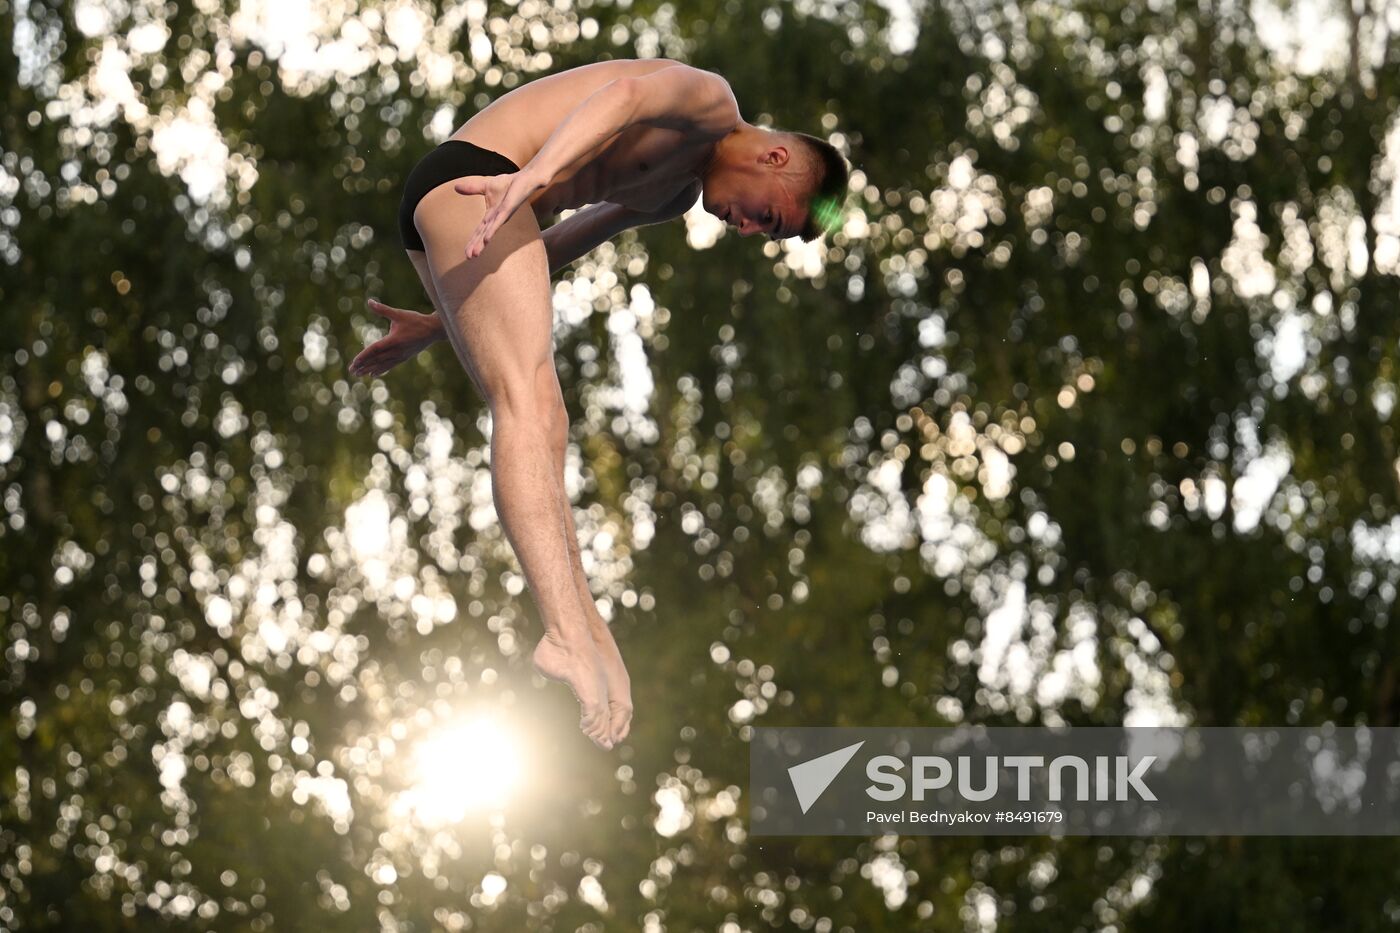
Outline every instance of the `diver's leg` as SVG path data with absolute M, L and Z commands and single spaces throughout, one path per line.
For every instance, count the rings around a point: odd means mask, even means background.
M 633 710 L 629 675 L 619 649 L 607 623 L 598 611 L 589 587 L 578 550 L 578 539 L 571 508 L 566 513 L 567 535 L 571 550 L 575 584 L 589 620 L 590 630 L 602 660 L 608 688 L 612 739 L 615 744 L 623 740 L 628 734 Z M 568 438 L 567 428 L 552 440 L 557 474 L 562 476 L 565 468 Z
M 434 308 L 439 314 L 443 313 L 441 300 L 437 293 L 425 251 L 406 248 L 405 252 L 419 277 L 424 289 Z
M 609 626 L 598 611 L 586 578 L 578 548 L 578 539 L 571 508 L 566 508 L 566 539 L 570 546 L 574 581 L 589 623 L 589 628 L 602 662 L 608 691 L 610 731 L 613 742 L 618 743 L 628 736 L 633 711 L 629 674 Z M 438 295 L 426 255 L 423 251 L 409 250 L 407 254 L 422 282 L 424 289 L 437 312 L 446 319 L 442 300 Z M 568 438 L 567 423 L 551 440 L 551 447 L 556 463 L 556 475 L 562 476 L 565 470 Z
M 535 665 L 545 676 L 568 683 L 582 705 L 581 728 L 598 744 L 611 748 L 611 719 L 605 675 L 574 575 L 568 502 L 554 454 L 555 438 L 567 431 L 567 418 L 553 365 L 552 314 L 546 253 L 535 219 L 527 208 L 519 211 L 497 231 L 483 253 L 468 262 L 463 251 L 485 210 L 482 197 L 458 195 L 447 183 L 434 189 L 419 203 L 415 215 L 449 341 L 490 408 L 492 416 L 491 469 L 496 510 L 541 611 L 546 631 L 534 653 Z

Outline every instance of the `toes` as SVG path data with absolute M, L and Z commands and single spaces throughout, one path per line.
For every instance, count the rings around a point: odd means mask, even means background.
M 610 720 L 610 736 L 613 743 L 618 744 L 626 738 L 630 731 L 630 724 L 633 712 L 631 707 L 618 706 L 613 708 Z
M 609 719 L 606 710 L 582 716 L 580 720 L 580 730 L 589 738 L 601 747 L 610 749 L 613 745 L 609 735 Z

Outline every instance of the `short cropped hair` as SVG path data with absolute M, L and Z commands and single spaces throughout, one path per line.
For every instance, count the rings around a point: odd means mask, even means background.
M 816 239 L 838 222 L 848 189 L 850 168 L 838 149 L 828 141 L 808 134 L 789 131 L 788 135 L 794 139 L 802 151 L 810 181 L 809 193 L 807 199 L 808 215 L 799 235 L 806 243 Z

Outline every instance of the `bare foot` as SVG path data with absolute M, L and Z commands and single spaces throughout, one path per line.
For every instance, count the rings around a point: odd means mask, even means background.
M 610 722 L 609 732 L 613 745 L 619 744 L 629 733 L 633 710 L 630 688 L 630 678 L 618 648 L 606 623 L 589 626 L 604 670 L 608 691 Z
M 587 637 L 572 639 L 548 631 L 541 639 L 533 654 L 534 667 L 546 678 L 564 683 L 572 690 L 581 707 L 580 730 L 602 748 L 612 749 L 614 743 L 610 737 L 611 714 L 604 666 L 592 639 Z

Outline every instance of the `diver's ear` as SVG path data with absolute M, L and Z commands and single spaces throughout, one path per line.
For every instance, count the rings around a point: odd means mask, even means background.
M 762 164 L 781 168 L 788 163 L 790 156 L 787 147 L 780 145 L 776 145 L 768 148 L 763 154 L 761 161 Z

